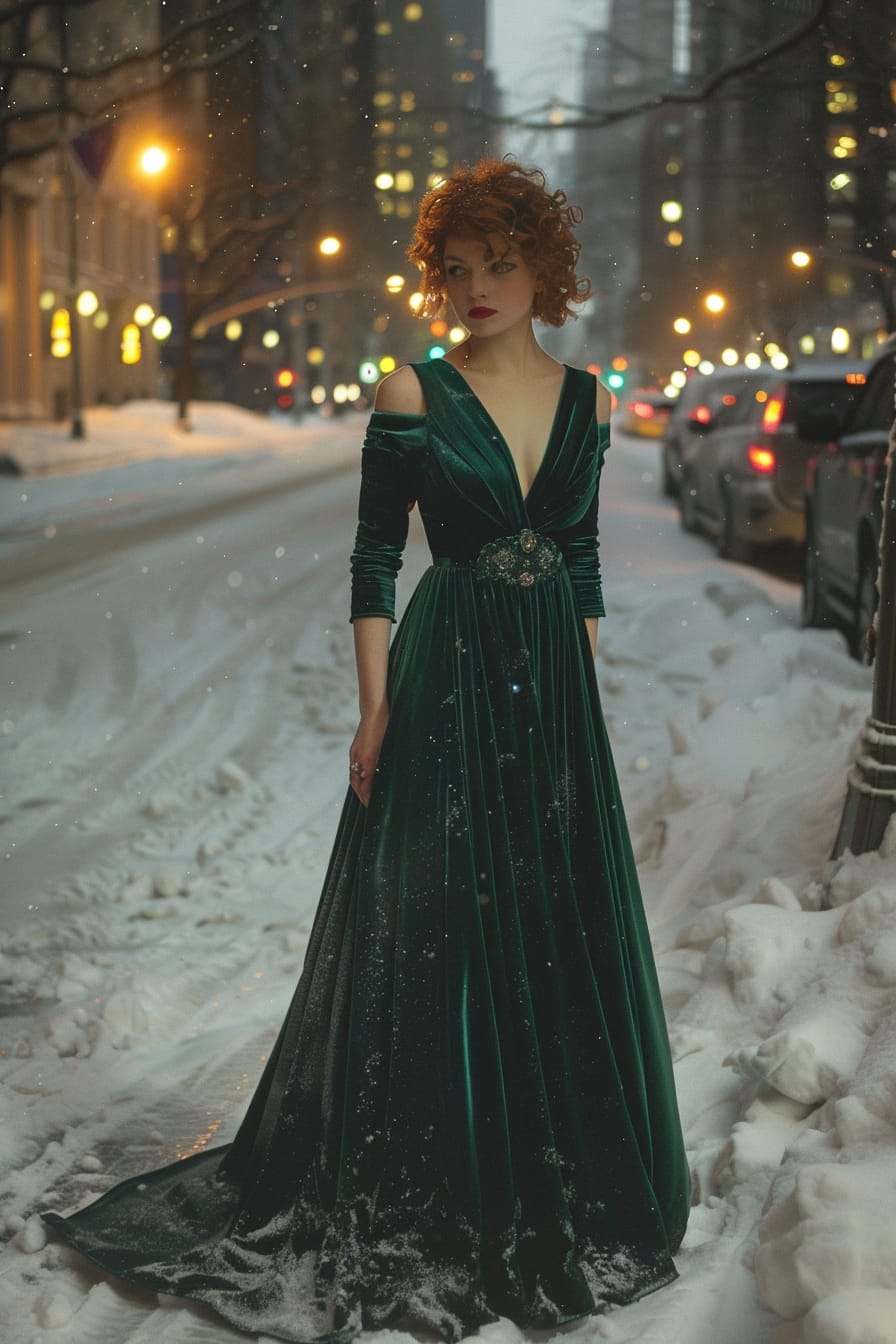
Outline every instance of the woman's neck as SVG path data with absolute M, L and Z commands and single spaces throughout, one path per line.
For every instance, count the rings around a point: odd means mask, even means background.
M 462 348 L 461 368 L 466 372 L 501 378 L 516 379 L 541 376 L 552 370 L 556 363 L 538 344 L 530 323 L 524 327 L 512 329 L 492 337 L 469 337 Z

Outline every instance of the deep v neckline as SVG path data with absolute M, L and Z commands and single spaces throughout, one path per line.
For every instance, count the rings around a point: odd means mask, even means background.
M 516 461 L 504 434 L 482 400 L 459 369 L 445 358 L 440 358 L 437 362 L 451 370 L 472 398 L 493 430 L 507 458 L 508 465 L 515 483 L 517 494 L 523 505 L 527 504 L 543 472 L 551 454 L 573 367 L 562 363 L 564 372 L 553 417 L 541 459 L 527 491 L 524 493 Z

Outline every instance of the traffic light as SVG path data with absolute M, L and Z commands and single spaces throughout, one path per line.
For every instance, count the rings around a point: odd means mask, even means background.
M 289 368 L 280 368 L 275 375 L 275 385 L 278 390 L 276 401 L 278 408 L 287 412 L 293 408 L 295 399 L 294 390 L 297 380 L 296 372 Z
M 626 358 L 622 356 L 617 356 L 612 361 L 612 371 L 608 373 L 606 380 L 608 387 L 615 392 L 620 390 L 624 387 L 626 380 L 626 372 L 628 368 L 628 362 Z

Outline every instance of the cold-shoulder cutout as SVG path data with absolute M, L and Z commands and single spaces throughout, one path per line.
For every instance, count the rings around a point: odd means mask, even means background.
M 375 402 L 375 410 L 415 415 L 425 414 L 427 409 L 420 382 L 411 365 L 404 365 L 385 377 L 378 385 Z
M 596 408 L 597 420 L 599 424 L 609 423 L 611 417 L 612 405 L 612 395 L 608 389 L 597 380 Z

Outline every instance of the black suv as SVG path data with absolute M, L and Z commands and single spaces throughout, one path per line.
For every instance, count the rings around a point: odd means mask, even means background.
M 702 423 L 692 425 L 691 442 L 683 454 L 679 504 L 682 526 L 689 531 L 706 531 L 715 538 L 719 556 L 749 562 L 756 548 L 783 542 L 801 544 L 804 539 L 804 501 L 807 464 L 819 441 L 809 442 L 797 429 L 797 422 L 821 413 L 841 418 L 865 382 L 866 362 L 843 361 L 810 363 L 785 371 L 744 371 L 737 386 L 723 396 L 718 410 Z
M 804 553 L 802 618 L 804 625 L 815 626 L 833 623 L 844 627 L 854 657 L 867 659 L 866 633 L 873 620 L 877 598 L 876 584 L 889 431 L 894 419 L 894 383 L 896 379 L 896 339 L 890 339 L 870 366 L 865 387 L 844 418 L 812 416 L 800 427 L 826 443 L 809 463 L 806 487 L 806 544 Z

